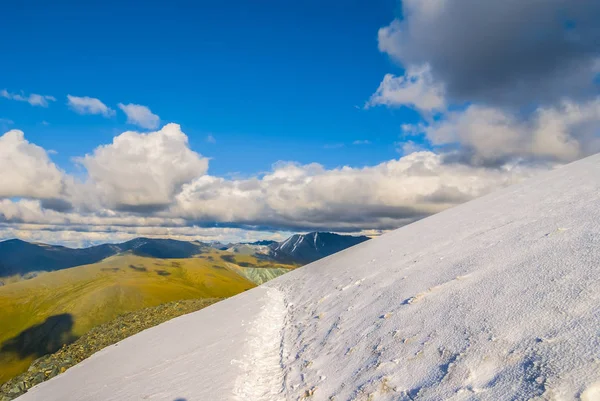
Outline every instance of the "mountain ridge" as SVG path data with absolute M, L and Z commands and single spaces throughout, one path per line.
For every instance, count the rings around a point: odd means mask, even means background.
M 293 235 L 283 242 L 269 245 L 272 251 L 272 256 L 275 260 L 284 261 L 290 261 L 304 263 L 310 263 L 370 239 L 365 236 L 341 236 L 337 234 L 326 232 L 312 232 L 307 234 L 297 234 Z
M 13 275 L 23 275 L 39 271 L 54 271 L 98 262 L 108 257 L 127 252 L 140 256 L 167 259 L 177 259 L 194 257 L 214 247 L 218 249 L 230 249 L 234 254 L 238 248 L 247 253 L 254 253 L 261 257 L 266 257 L 278 262 L 287 263 L 303 264 L 311 262 L 368 239 L 368 237 L 357 237 L 321 232 L 316 233 L 296 234 L 281 243 L 273 241 L 258 241 L 251 243 L 238 243 L 225 246 L 221 244 L 211 244 L 198 241 L 183 241 L 165 238 L 154 238 L 140 237 L 120 243 L 108 243 L 82 248 L 71 248 L 63 246 L 29 242 L 19 239 L 11 239 L 0 242 L 0 277 L 5 277 Z M 302 239 L 312 237 L 327 238 L 326 242 L 319 241 L 320 249 L 307 247 L 308 242 Z M 300 239 L 302 247 L 290 249 L 284 245 L 292 238 L 296 241 Z

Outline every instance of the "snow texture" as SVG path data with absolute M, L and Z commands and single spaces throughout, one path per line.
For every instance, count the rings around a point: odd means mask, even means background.
M 152 328 L 98 353 L 69 371 L 31 390 L 19 401 L 44 400 L 167 400 L 207 401 L 222 400 L 268 401 L 293 400 L 325 401 L 412 400 L 600 400 L 600 156 L 594 156 L 420 221 L 311 264 L 216 305 Z

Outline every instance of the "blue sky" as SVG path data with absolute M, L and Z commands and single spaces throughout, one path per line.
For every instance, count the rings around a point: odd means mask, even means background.
M 0 239 L 15 238 L 76 246 L 128 240 L 139 235 L 194 240 L 241 241 L 284 238 L 292 232 L 325 231 L 378 235 L 600 150 L 600 2 L 545 0 L 539 2 L 451 0 L 247 1 L 173 1 L 24 1 L 7 3 L 2 10 L 0 50 Z
M 15 39 L 0 43 L 0 52 L 10 61 L 0 64 L 1 86 L 11 92 L 40 93 L 56 97 L 57 101 L 44 108 L 0 98 L 0 117 L 14 121 L 11 127 L 23 130 L 29 141 L 57 152 L 52 158 L 66 171 L 74 169 L 69 159 L 91 152 L 98 144 L 109 143 L 114 135 L 136 127 L 125 125 L 125 117 L 121 112 L 111 119 L 73 113 L 66 105 L 66 94 L 99 98 L 112 109 L 119 102 L 146 105 L 165 122 L 178 122 L 188 136 L 193 149 L 211 158 L 210 173 L 217 175 L 258 173 L 267 170 L 278 160 L 292 160 L 302 163 L 319 162 L 327 167 L 371 165 L 397 156 L 396 147 L 402 123 L 415 121 L 419 115 L 407 109 L 361 109 L 386 73 L 403 71 L 377 50 L 377 30 L 391 20 L 400 9 L 395 1 L 305 1 L 301 2 L 261 1 L 146 2 L 143 8 L 130 2 L 14 2 L 5 9 L 0 35 Z M 351 145 L 368 139 L 371 145 Z M 209 134 L 215 138 L 215 144 L 205 141 Z

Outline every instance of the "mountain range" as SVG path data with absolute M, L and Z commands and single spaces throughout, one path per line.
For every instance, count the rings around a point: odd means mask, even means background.
M 264 259 L 283 263 L 301 265 L 312 262 L 369 239 L 363 236 L 358 237 L 328 233 L 315 233 L 297 234 L 282 242 L 262 241 L 251 243 L 227 244 L 213 244 L 194 241 L 182 241 L 167 239 L 137 238 L 120 244 L 105 244 L 84 248 L 70 248 L 62 246 L 26 242 L 18 239 L 7 240 L 0 243 L 0 277 L 31 274 L 40 271 L 54 271 L 81 265 L 96 263 L 108 257 L 123 253 L 129 253 L 139 256 L 163 259 L 182 259 L 208 252 L 212 249 L 228 250 L 233 253 L 240 253 L 254 255 Z
M 119 244 L 104 244 L 87 248 L 75 249 L 60 246 L 28 242 L 16 239 L 0 242 L 0 384 L 25 371 L 35 358 L 48 354 L 84 335 L 97 326 L 110 322 L 119 315 L 180 300 L 208 300 L 229 297 L 253 288 L 314 260 L 322 258 L 356 243 L 366 241 L 368 237 L 353 237 L 327 233 L 312 233 L 294 236 L 283 242 L 261 241 L 250 243 L 225 244 L 165 239 L 138 238 Z M 65 327 L 56 324 L 64 321 Z

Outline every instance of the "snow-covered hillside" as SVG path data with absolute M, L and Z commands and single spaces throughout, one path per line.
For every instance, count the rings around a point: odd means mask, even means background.
M 594 156 L 524 183 L 446 211 L 314 263 L 240 295 L 193 314 L 184 316 L 139 334 L 101 352 L 62 375 L 31 390 L 20 401 L 45 400 L 166 400 L 208 401 L 225 400 L 263 401 L 278 400 L 600 400 L 600 156 Z

